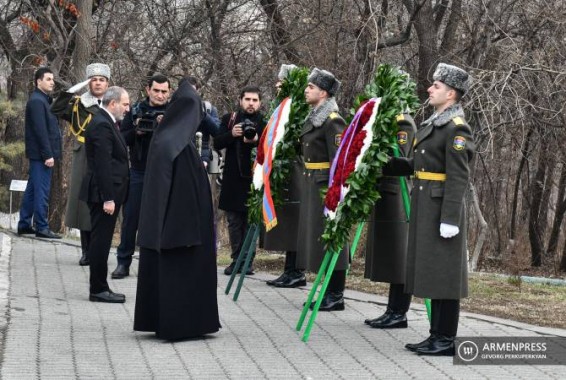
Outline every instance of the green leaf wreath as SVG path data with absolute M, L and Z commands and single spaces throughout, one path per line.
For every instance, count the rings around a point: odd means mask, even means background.
M 282 195 L 285 187 L 287 186 L 292 166 L 300 152 L 299 136 L 304 122 L 309 112 L 309 107 L 305 100 L 304 91 L 308 84 L 307 78 L 309 73 L 308 68 L 296 68 L 291 71 L 285 80 L 283 80 L 280 90 L 272 106 L 272 110 L 285 98 L 290 97 L 292 101 L 290 109 L 289 120 L 285 127 L 285 132 L 283 138 L 277 146 L 275 155 L 273 160 L 270 181 L 274 205 L 279 207 L 283 202 Z M 247 204 L 248 208 L 248 219 L 250 224 L 258 224 L 262 222 L 262 216 L 263 188 L 259 190 L 255 190 L 252 184 Z
M 395 67 L 384 64 L 379 66 L 372 82 L 367 85 L 364 92 L 355 99 L 352 115 L 362 105 L 372 98 L 382 98 L 372 127 L 373 138 L 358 167 L 350 173 L 345 182 L 345 186 L 349 186 L 349 190 L 337 207 L 334 218 L 326 217 L 324 232 L 322 236 L 327 248 L 334 252 L 338 252 L 348 241 L 352 227 L 368 218 L 376 201 L 380 199 L 380 195 L 376 188 L 376 182 L 381 176 L 383 166 L 387 163 L 388 157 L 396 141 L 394 137 L 398 130 L 396 115 L 415 109 L 419 106 L 419 101 L 415 93 L 416 84 L 411 80 L 407 74 Z

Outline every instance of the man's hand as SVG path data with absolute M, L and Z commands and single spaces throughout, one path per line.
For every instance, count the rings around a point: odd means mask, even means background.
M 89 84 L 90 80 L 91 79 L 87 79 L 87 80 L 77 84 L 68 89 L 67 92 L 72 93 L 76 93 L 76 92 L 84 87 Z
M 204 168 L 207 169 L 208 163 L 205 161 L 203 161 Z
M 103 205 L 103 211 L 106 213 L 112 216 L 115 210 L 115 205 L 114 201 L 105 201 Z
M 156 122 L 159 124 L 163 118 L 165 116 L 161 114 L 156 117 Z
M 238 137 L 243 136 L 243 130 L 242 125 L 243 124 L 239 123 L 235 125 L 234 126 L 232 129 L 232 136 L 234 137 Z
M 44 165 L 50 168 L 54 166 L 54 158 L 50 158 L 46 160 L 45 160 L 44 164 L 46 164 Z

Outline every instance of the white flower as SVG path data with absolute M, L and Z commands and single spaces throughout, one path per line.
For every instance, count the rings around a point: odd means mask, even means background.
M 263 188 L 264 183 L 263 182 L 263 165 L 256 163 L 253 173 L 253 185 L 255 190 L 259 190 Z

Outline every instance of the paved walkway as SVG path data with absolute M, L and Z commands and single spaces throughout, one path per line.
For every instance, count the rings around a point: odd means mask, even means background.
M 273 276 L 261 273 L 247 279 L 237 304 L 224 294 L 227 277 L 219 273 L 219 303 L 222 331 L 205 339 L 168 343 L 155 339 L 153 334 L 132 332 L 136 280 L 136 267 L 132 277 L 111 282 L 112 289 L 127 295 L 126 304 L 100 304 L 87 301 L 88 268 L 78 267 L 79 249 L 74 242 L 52 242 L 0 232 L 0 293 L 1 375 L 2 379 L 192 379 L 380 379 L 403 378 L 434 379 L 448 378 L 469 379 L 528 379 L 565 378 L 565 366 L 454 366 L 450 357 L 419 357 L 403 349 L 405 342 L 417 342 L 428 336 L 426 313 L 417 305 L 409 312 L 410 328 L 381 331 L 363 325 L 363 319 L 376 316 L 384 311 L 384 298 L 357 292 L 347 292 L 347 308 L 344 312 L 320 313 L 308 343 L 303 343 L 294 328 L 308 289 L 276 289 L 266 286 L 265 281 Z M 566 336 L 566 330 L 550 329 L 464 313 L 461 318 L 459 336 L 539 336 L 543 334 Z M 113 269 L 116 259 L 112 256 L 109 266 Z

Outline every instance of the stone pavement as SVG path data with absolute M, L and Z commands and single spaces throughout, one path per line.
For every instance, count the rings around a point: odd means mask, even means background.
M 409 312 L 410 328 L 381 331 L 364 326 L 363 319 L 381 314 L 384 310 L 385 298 L 347 290 L 347 308 L 344 312 L 320 313 L 308 343 L 303 343 L 294 328 L 308 289 L 276 289 L 266 286 L 265 281 L 273 276 L 260 273 L 247 279 L 237 303 L 223 293 L 228 278 L 219 272 L 218 298 L 222 327 L 220 332 L 203 339 L 171 343 L 158 340 L 150 333 L 132 332 L 136 282 L 136 267 L 133 275 L 124 280 L 111 280 L 111 289 L 126 294 L 126 304 L 103 304 L 88 302 L 88 268 L 78 267 L 79 249 L 76 243 L 23 238 L 0 231 L 0 329 L 1 379 L 7 379 L 200 379 L 389 379 L 393 378 L 438 379 L 444 378 L 471 379 L 527 379 L 566 378 L 565 366 L 454 366 L 450 357 L 419 357 L 403 348 L 404 343 L 420 341 L 428 336 L 428 322 L 423 308 L 417 305 Z M 459 336 L 539 336 L 544 334 L 566 336 L 566 330 L 543 328 L 494 318 L 462 313 Z M 115 256 L 110 256 L 110 270 L 115 266 Z

